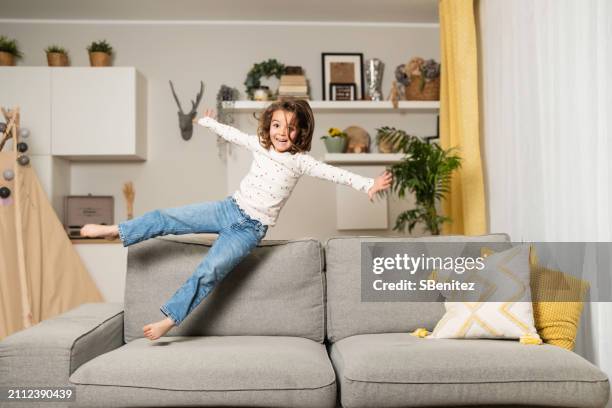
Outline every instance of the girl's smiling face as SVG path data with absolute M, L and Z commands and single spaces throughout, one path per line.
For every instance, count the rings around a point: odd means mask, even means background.
M 271 141 L 273 146 L 276 151 L 281 153 L 289 151 L 296 139 L 298 133 L 294 123 L 295 116 L 293 112 L 289 112 L 282 110 L 275 110 L 273 113 L 269 131 Z

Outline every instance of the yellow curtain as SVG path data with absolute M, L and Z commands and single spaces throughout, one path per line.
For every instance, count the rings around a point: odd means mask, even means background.
M 476 235 L 486 233 L 487 229 L 485 197 L 479 134 L 478 77 L 478 66 L 474 0 L 439 0 L 441 50 L 440 138 L 441 146 L 446 149 L 452 146 L 457 147 L 462 158 L 462 167 L 452 178 L 450 195 L 443 203 L 443 212 L 452 218 L 454 222 L 445 224 L 443 231 L 446 234 L 457 234 Z

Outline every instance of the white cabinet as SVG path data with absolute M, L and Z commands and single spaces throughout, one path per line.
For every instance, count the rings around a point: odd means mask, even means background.
M 19 105 L 21 114 L 21 126 L 30 130 L 30 137 L 26 141 L 29 146 L 28 154 L 39 155 L 47 155 L 51 153 L 51 118 L 50 99 L 51 85 L 49 68 L 43 67 L 0 67 L 0 106 L 9 109 Z M 0 121 L 5 122 L 4 118 L 0 115 Z M 11 148 L 12 144 L 4 148 Z
M 64 68 L 52 69 L 51 74 L 52 91 L 51 96 L 51 110 L 52 114 L 51 131 L 52 137 L 51 150 L 53 155 L 82 160 L 87 159 L 107 160 L 111 159 L 142 160 L 146 158 L 144 99 L 144 78 L 132 67 L 114 67 L 98 68 L 84 67 L 82 68 Z
M 388 202 L 386 198 L 376 197 L 373 202 L 363 199 L 363 194 L 348 187 L 339 185 L 336 189 L 336 217 L 338 230 L 373 229 L 388 229 Z M 384 172 L 385 166 L 400 162 L 405 156 L 401 153 L 382 153 L 352 154 L 348 153 L 334 154 L 326 153 L 323 161 L 329 164 L 342 167 L 349 171 L 368 177 L 375 178 Z
M 388 229 L 388 203 L 386 198 L 382 198 L 376 197 L 372 202 L 361 192 L 347 186 L 336 185 L 336 228 L 339 230 L 350 230 L 361 229 L 365 230 L 376 229 Z M 385 166 L 375 165 L 369 165 L 365 166 L 342 166 L 342 168 L 365 177 L 375 178 L 385 170 Z
M 133 67 L 106 67 L 102 68 L 76 67 L 0 67 L 0 105 L 9 108 L 19 106 L 21 111 L 21 126 L 30 129 L 31 136 L 26 142 L 30 145 L 29 154 L 58 156 L 69 159 L 80 160 L 146 160 L 146 86 L 144 77 Z

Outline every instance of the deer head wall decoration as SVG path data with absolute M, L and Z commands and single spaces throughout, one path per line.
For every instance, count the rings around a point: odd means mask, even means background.
M 179 122 L 179 126 L 181 131 L 181 135 L 184 140 L 188 141 L 192 137 L 193 131 L 193 120 L 197 114 L 197 110 L 198 106 L 201 101 L 203 95 L 204 87 L 203 83 L 204 82 L 200 81 L 200 90 L 196 97 L 196 100 L 191 100 L 192 106 L 191 110 L 187 113 L 183 112 L 181 105 L 174 89 L 172 81 L 169 81 L 173 96 L 178 106 L 179 110 L 178 114 Z

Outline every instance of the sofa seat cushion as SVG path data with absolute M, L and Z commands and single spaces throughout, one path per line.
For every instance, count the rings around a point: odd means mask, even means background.
M 94 406 L 104 400 L 105 406 L 171 406 L 197 405 L 204 406 L 275 406 L 334 407 L 336 398 L 335 375 L 324 345 L 308 339 L 293 337 L 251 336 L 216 336 L 212 337 L 165 337 L 155 342 L 143 339 L 135 340 L 115 350 L 97 357 L 83 365 L 71 375 L 70 382 L 77 384 L 77 401 L 84 406 Z
M 424 339 L 401 333 L 351 336 L 333 344 L 330 355 L 338 376 L 343 408 L 364 407 L 388 407 L 508 404 L 515 405 L 541 406 L 603 407 L 609 396 L 609 382 L 607 376 L 595 366 L 573 352 L 551 345 L 523 345 L 516 341 L 501 340 Z

